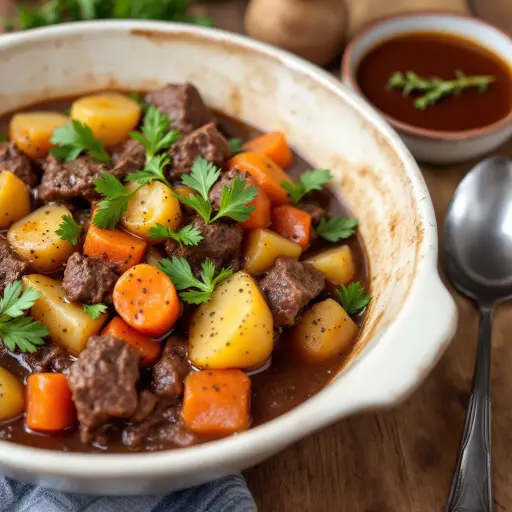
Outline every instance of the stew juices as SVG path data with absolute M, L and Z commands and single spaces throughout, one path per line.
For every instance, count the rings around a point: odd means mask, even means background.
M 35 106 L 2 118 L 0 128 L 6 135 L 0 146 L 0 252 L 1 334 L 0 365 L 0 438 L 43 448 L 82 451 L 141 451 L 183 447 L 240 432 L 282 414 L 321 390 L 341 367 L 354 344 L 368 302 L 366 262 L 356 223 L 329 192 L 330 170 L 313 170 L 291 151 L 283 132 L 262 134 L 208 108 L 193 84 L 171 84 L 147 94 L 107 92 Z

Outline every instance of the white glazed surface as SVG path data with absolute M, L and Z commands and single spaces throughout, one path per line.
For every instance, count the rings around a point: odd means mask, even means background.
M 493 27 L 476 19 L 463 16 L 444 14 L 412 14 L 393 17 L 377 23 L 371 28 L 366 30 L 352 42 L 350 51 L 345 54 L 343 66 L 343 81 L 354 90 L 359 91 L 355 79 L 357 68 L 363 57 L 373 48 L 379 44 L 396 36 L 421 32 L 439 32 L 459 36 L 472 41 L 495 53 L 512 68 L 512 39 L 504 33 Z M 507 118 L 487 128 L 457 132 L 441 132 L 419 129 L 387 117 L 388 120 L 401 136 L 413 155 L 420 161 L 445 164 L 458 162 L 481 156 L 495 149 L 512 136 L 512 111 Z
M 126 455 L 50 452 L 0 441 L 0 473 L 61 490 L 99 494 L 136 494 L 161 492 L 198 484 L 254 465 L 302 437 L 354 412 L 393 405 L 415 389 L 441 354 L 455 331 L 456 311 L 453 300 L 441 282 L 437 270 L 437 234 L 435 217 L 428 191 L 416 163 L 398 137 L 372 109 L 325 72 L 289 54 L 233 34 L 190 26 L 145 22 L 111 22 L 106 21 L 61 26 L 0 38 L 0 103 L 2 113 L 36 101 L 110 87 L 133 89 L 155 88 L 167 82 L 190 81 L 197 85 L 208 104 L 265 130 L 283 129 L 297 151 L 315 167 L 332 169 L 335 178 L 333 188 L 360 219 L 361 233 L 367 247 L 371 268 L 371 293 L 375 296 L 352 360 L 328 387 L 307 402 L 275 420 L 234 437 L 182 450 Z

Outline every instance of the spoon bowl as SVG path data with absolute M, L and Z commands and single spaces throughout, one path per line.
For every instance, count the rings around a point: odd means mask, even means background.
M 446 217 L 443 242 L 445 267 L 452 282 L 459 291 L 480 303 L 491 304 L 512 298 L 512 161 L 501 157 L 492 157 L 481 162 L 463 179 L 452 200 Z

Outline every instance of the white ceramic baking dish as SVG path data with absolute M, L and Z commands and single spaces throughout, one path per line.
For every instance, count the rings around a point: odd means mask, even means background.
M 236 436 L 190 448 L 154 453 L 124 454 L 85 454 L 47 451 L 0 441 L 0 474 L 67 491 L 103 494 L 128 494 L 155 493 L 198 484 L 254 465 L 308 434 L 356 412 L 390 406 L 405 398 L 422 380 L 445 349 L 456 327 L 456 307 L 437 272 L 437 233 L 435 216 L 427 187 L 413 158 L 395 133 L 378 114 L 328 74 L 294 56 L 240 36 L 216 30 L 164 23 L 103 21 L 60 26 L 0 37 L 0 114 L 34 102 L 106 88 L 151 89 L 168 82 L 194 82 L 209 105 L 265 130 L 282 129 L 298 152 L 315 167 L 332 169 L 335 179 L 333 187 L 360 220 L 360 228 L 370 259 L 372 302 L 352 359 L 327 388 L 299 407 L 273 421 Z

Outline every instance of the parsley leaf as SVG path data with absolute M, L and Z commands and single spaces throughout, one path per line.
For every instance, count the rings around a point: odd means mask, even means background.
M 177 231 L 175 231 L 168 227 L 158 223 L 157 225 L 149 229 L 149 237 L 160 239 L 163 238 L 170 238 L 176 241 L 182 247 L 183 245 L 196 246 L 203 238 L 201 231 L 197 228 L 190 225 L 186 225 Z
M 247 206 L 257 195 L 257 189 L 253 186 L 247 186 L 247 181 L 239 177 L 235 178 L 228 188 L 225 184 L 222 189 L 221 196 L 220 209 L 216 216 L 212 219 L 212 207 L 209 200 L 209 193 L 212 187 L 219 178 L 221 170 L 211 163 L 202 158 L 198 158 L 193 165 L 190 174 L 186 174 L 182 176 L 183 183 L 199 193 L 198 195 L 191 195 L 187 197 L 179 194 L 174 195 L 179 201 L 193 209 L 201 215 L 207 224 L 214 222 L 223 217 L 229 217 L 237 221 L 242 222 L 248 219 L 250 214 L 254 211 L 254 206 Z
M 144 119 L 144 124 L 141 129 L 141 132 L 131 132 L 130 136 L 141 143 L 145 147 L 148 161 L 156 154 L 160 151 L 167 149 L 181 138 L 182 135 L 180 131 L 175 129 L 169 130 L 171 123 L 167 115 L 162 113 L 155 106 L 149 106 Z
M 143 169 L 130 174 L 126 177 L 125 181 L 136 181 L 141 185 L 149 184 L 151 181 L 156 180 L 160 181 L 169 187 L 172 187 L 165 177 L 165 167 L 170 164 L 170 159 L 168 154 L 161 154 L 159 155 L 155 155 L 148 159 L 144 168 Z
M 24 352 L 33 352 L 37 351 L 37 346 L 44 344 L 43 338 L 48 335 L 48 329 L 38 321 L 34 321 L 31 317 L 23 317 L 25 311 L 32 307 L 41 294 L 32 288 L 27 288 L 24 292 L 22 281 L 18 280 L 6 287 L 3 296 L 0 300 L 0 335 L 3 344 L 9 351 L 13 351 L 17 348 Z
M 76 245 L 78 242 L 82 227 L 69 215 L 64 215 L 62 218 L 62 222 L 59 226 L 55 233 L 63 240 L 68 241 L 72 245 Z
M 104 304 L 99 303 L 97 304 L 90 305 L 86 304 L 83 304 L 83 308 L 87 315 L 94 320 L 96 320 L 101 314 L 106 312 L 108 307 Z
M 342 285 L 341 289 L 337 290 L 336 291 L 340 303 L 347 313 L 347 314 L 352 315 L 361 311 L 370 303 L 372 297 L 368 296 L 359 281 L 351 283 L 347 286 Z
M 318 235 L 331 242 L 337 242 L 351 237 L 354 233 L 358 224 L 358 218 L 351 218 L 333 217 L 328 220 L 322 218 L 319 224 L 315 229 Z
M 0 133 L 0 142 L 5 142 L 9 140 L 8 135 L 3 133 Z
M 140 187 L 130 190 L 123 185 L 117 178 L 108 172 L 104 172 L 100 178 L 94 181 L 95 189 L 98 193 L 105 197 L 106 199 L 98 203 L 98 208 L 92 220 L 93 224 L 104 229 L 114 229 L 127 209 L 129 201 Z
M 247 181 L 237 176 L 233 181 L 228 189 L 227 185 L 223 185 L 221 196 L 220 208 L 218 214 L 211 220 L 213 222 L 223 217 L 229 217 L 239 222 L 243 222 L 247 220 L 252 212 L 255 210 L 255 206 L 248 204 L 256 198 L 257 192 L 256 187 L 252 186 L 247 187 Z
M 298 182 L 285 182 L 281 183 L 281 186 L 286 189 L 294 204 L 297 204 L 305 195 L 314 190 L 320 190 L 329 181 L 334 177 L 329 170 L 310 170 L 301 175 Z
M 242 139 L 240 138 L 232 138 L 228 140 L 229 152 L 230 150 L 231 155 L 235 155 L 244 151 Z
M 111 158 L 105 148 L 101 139 L 96 139 L 88 126 L 76 120 L 72 120 L 71 122 L 54 130 L 50 141 L 58 147 L 50 148 L 51 153 L 58 159 L 67 162 L 75 160 L 82 152 L 86 152 L 90 157 L 102 162 L 110 162 Z
M 232 268 L 222 268 L 216 277 L 215 274 L 215 265 L 210 259 L 206 259 L 202 264 L 201 280 L 195 277 L 187 260 L 183 258 L 173 257 L 172 260 L 165 258 L 160 261 L 160 268 L 171 280 L 177 289 L 180 290 L 180 297 L 187 303 L 197 305 L 207 301 L 210 297 L 217 285 L 233 273 Z

